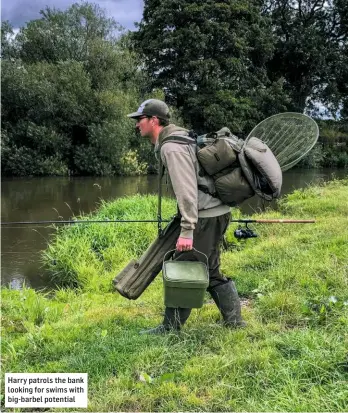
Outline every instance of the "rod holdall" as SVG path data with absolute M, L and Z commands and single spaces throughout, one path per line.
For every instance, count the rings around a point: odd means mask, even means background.
M 131 300 L 136 300 L 147 288 L 161 271 L 163 263 L 163 256 L 169 250 L 173 250 L 174 249 L 181 230 L 180 223 L 182 217 L 175 215 L 167 226 L 162 230 L 160 235 L 154 240 L 139 259 L 132 259 L 125 268 L 116 275 L 113 281 L 114 288 L 124 297 Z

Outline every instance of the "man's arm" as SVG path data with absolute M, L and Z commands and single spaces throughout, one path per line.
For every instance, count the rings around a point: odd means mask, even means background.
M 182 216 L 181 223 L 181 232 L 178 240 L 177 249 L 182 250 L 191 249 L 193 242 L 193 234 L 198 218 L 198 190 L 195 166 L 186 146 L 181 144 L 168 142 L 161 149 L 161 154 L 163 162 L 167 169 L 177 201 L 180 212 Z

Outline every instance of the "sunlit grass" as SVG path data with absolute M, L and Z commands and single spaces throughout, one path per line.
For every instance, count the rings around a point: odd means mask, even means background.
M 86 290 L 97 291 L 105 291 L 110 290 L 112 277 L 128 263 L 130 259 L 141 255 L 156 236 L 157 232 L 157 223 L 90 223 L 56 228 L 58 229 L 43 257 L 44 263 L 49 267 L 52 279 L 57 285 L 66 286 L 77 286 Z M 132 196 L 108 203 L 103 202 L 97 213 L 92 216 L 96 220 L 156 220 L 157 212 L 157 196 Z M 164 199 L 162 213 L 164 218 L 170 219 L 176 210 L 174 200 Z M 85 215 L 76 219 L 89 220 L 92 215 Z

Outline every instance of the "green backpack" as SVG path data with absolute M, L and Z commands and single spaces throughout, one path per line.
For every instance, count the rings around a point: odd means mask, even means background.
M 222 200 L 225 205 L 235 206 L 256 194 L 264 199 L 270 201 L 280 196 L 282 181 L 282 171 L 276 158 L 267 145 L 258 138 L 252 137 L 246 142 L 232 134 L 228 128 L 224 127 L 218 131 L 204 135 L 198 136 L 191 130 L 188 136 L 169 136 L 162 141 L 161 146 L 169 141 L 179 143 L 196 145 L 196 153 L 198 161 L 201 167 L 200 176 L 207 174 L 213 178 L 215 186 L 215 193 L 209 192 L 206 187 L 199 185 L 198 189 Z

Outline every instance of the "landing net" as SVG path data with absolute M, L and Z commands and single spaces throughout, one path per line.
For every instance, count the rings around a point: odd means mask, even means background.
M 314 120 L 308 116 L 298 113 L 287 112 L 287 113 L 278 114 L 265 119 L 254 128 L 247 137 L 246 142 L 252 137 L 256 137 L 265 142 L 272 151 L 277 159 L 283 172 L 289 169 L 299 162 L 313 147 L 317 141 L 319 134 L 319 130 L 318 126 Z

